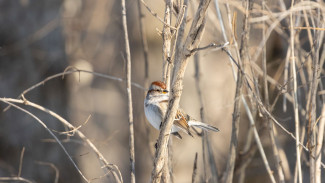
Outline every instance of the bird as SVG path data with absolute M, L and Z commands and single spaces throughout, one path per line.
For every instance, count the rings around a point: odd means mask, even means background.
M 155 81 L 151 83 L 148 91 L 144 101 L 144 109 L 145 115 L 147 119 L 152 126 L 158 130 L 160 130 L 162 123 L 167 112 L 168 103 L 169 97 L 169 92 L 166 87 L 165 83 L 161 81 Z M 181 139 L 183 138 L 178 131 L 182 131 L 186 133 L 191 136 L 193 136 L 190 130 L 190 127 L 197 127 L 207 131 L 213 131 L 218 133 L 219 129 L 215 127 L 205 123 L 196 120 L 186 113 L 183 109 L 179 108 L 177 111 L 173 124 L 171 131 L 171 135 L 172 134 Z

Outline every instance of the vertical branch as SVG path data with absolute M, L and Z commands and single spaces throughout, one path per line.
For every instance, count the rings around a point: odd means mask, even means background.
M 299 140 L 299 114 L 298 107 L 297 88 L 297 84 L 296 67 L 294 49 L 294 40 L 295 32 L 293 24 L 293 15 L 291 11 L 290 14 L 290 57 L 292 70 L 293 80 L 293 90 L 292 94 L 294 99 L 293 105 L 294 109 L 295 122 L 295 126 L 296 146 L 296 162 L 298 170 L 298 177 L 299 183 L 302 183 L 301 160 L 300 162 Z M 294 4 L 294 0 L 292 0 L 291 6 L 292 8 Z
M 203 150 L 207 150 L 208 154 L 209 164 L 213 182 L 217 183 L 218 181 L 218 174 L 214 159 L 212 150 L 210 142 L 208 138 L 208 134 L 203 131 L 202 136 L 202 140 L 203 154 L 205 154 L 205 151 Z M 200 76 L 199 57 L 199 53 L 196 53 L 194 57 L 195 70 L 195 74 L 196 86 L 199 98 L 201 111 L 201 118 L 202 122 L 206 122 L 205 116 L 204 113 L 204 106 L 203 102 L 202 91 L 200 87 Z M 207 181 L 206 172 L 204 174 L 205 181 Z M 206 167 L 204 167 L 205 170 L 206 171 Z M 206 147 L 205 149 L 205 145 L 206 143 Z M 204 160 L 205 162 L 205 157 Z
M 265 117 L 267 122 L 269 135 L 270 137 L 273 154 L 275 161 L 275 167 L 278 174 L 278 178 L 280 183 L 284 183 L 284 175 L 283 170 L 281 165 L 281 161 L 279 155 L 278 149 L 273 129 L 273 124 L 269 117 L 267 116 Z M 263 46 L 262 59 L 263 78 L 264 90 L 264 97 L 265 101 L 266 109 L 269 110 L 269 97 L 267 80 L 267 76 L 266 57 L 266 45 Z M 264 41 L 265 37 L 265 21 L 263 21 L 262 38 Z M 262 3 L 262 9 L 264 13 L 264 11 L 265 1 L 263 0 Z
M 20 159 L 19 168 L 18 175 L 16 176 L 21 177 L 22 167 L 23 163 L 23 159 L 25 150 L 25 147 L 23 147 L 20 155 Z
M 316 42 L 314 47 L 315 51 L 315 52 L 312 58 L 312 77 L 310 89 L 309 108 L 308 112 L 309 116 L 308 133 L 308 147 L 310 151 L 309 157 L 310 167 L 310 181 L 311 183 L 315 183 L 316 181 L 316 173 L 317 169 L 316 162 L 316 158 L 315 158 L 317 155 L 315 150 L 316 142 L 316 116 L 317 112 L 316 107 L 317 109 L 316 102 L 317 94 L 318 82 L 320 77 L 319 64 L 319 55 L 320 47 L 322 42 L 321 39 L 322 39 L 324 34 L 320 34 L 320 32 L 319 31 L 315 31 L 315 38 Z
M 169 138 L 170 132 L 179 104 L 180 99 L 182 92 L 182 87 L 183 79 L 188 62 L 191 55 L 191 50 L 198 47 L 201 40 L 205 24 L 205 16 L 206 12 L 211 0 L 201 0 L 196 14 L 194 18 L 186 40 L 184 44 L 179 48 L 183 49 L 179 52 L 179 57 L 175 57 L 175 62 L 174 73 L 177 74 L 173 76 L 173 83 L 169 102 L 167 112 L 167 114 L 164 119 L 162 125 L 158 140 L 158 147 L 151 177 L 153 182 L 160 182 L 163 165 L 166 160 L 167 146 Z
M 229 154 L 224 180 L 224 182 L 229 183 L 233 182 L 233 175 L 237 150 L 238 138 L 239 127 L 240 113 L 240 100 L 242 93 L 243 76 L 244 66 L 245 60 L 247 60 L 247 56 L 246 53 L 249 53 L 244 49 L 247 49 L 248 44 L 249 28 L 249 24 L 248 20 L 249 16 L 249 11 L 251 10 L 252 6 L 252 2 L 248 0 L 246 2 L 245 14 L 244 17 L 243 31 L 241 39 L 241 47 L 239 51 L 239 56 L 242 61 L 243 59 L 243 62 L 239 62 L 240 67 L 237 72 L 237 79 L 236 86 L 235 99 L 233 116 L 232 123 L 232 130 Z
M 235 96 L 234 113 L 233 111 L 232 127 L 231 140 L 230 144 L 229 157 L 227 164 L 227 166 L 225 172 L 225 182 L 227 183 L 231 183 L 233 180 L 233 173 L 235 165 L 236 154 L 237 150 L 238 138 L 239 125 L 240 113 L 240 99 L 239 101 L 242 91 L 242 84 L 243 80 L 241 70 L 238 69 L 237 74 L 237 79 Z
M 172 37 L 170 25 L 171 25 L 172 15 L 173 0 L 166 0 L 165 12 L 164 21 L 166 23 L 163 28 L 162 34 L 163 42 L 163 80 L 166 84 L 167 88 L 168 91 L 170 87 L 170 70 L 171 68 L 169 67 L 171 60 L 171 41 Z
M 315 150 L 315 159 L 316 163 L 315 170 L 315 183 L 321 183 L 321 158 L 322 153 L 321 151 L 324 138 L 325 122 L 325 104 L 323 104 L 322 108 L 322 112 L 320 116 L 319 128 L 318 129 L 317 142 Z
M 275 179 L 273 175 L 273 173 L 271 169 L 267 160 L 266 155 L 263 148 L 260 138 L 258 134 L 254 120 L 252 114 L 247 106 L 246 102 L 247 101 L 243 100 L 243 103 L 246 111 L 248 115 L 249 120 L 253 130 L 254 136 L 257 146 L 259 150 L 264 164 L 266 168 L 267 172 L 268 173 L 272 183 L 276 183 Z
M 140 29 L 141 43 L 143 48 L 144 60 L 144 88 L 147 89 L 149 85 L 148 78 L 149 80 L 149 73 L 148 66 L 149 68 L 148 53 L 148 46 L 146 33 L 145 28 L 144 16 L 145 16 L 142 10 L 141 5 L 141 0 L 138 0 L 138 5 L 139 23 Z M 146 94 L 146 91 L 145 92 Z
M 192 183 L 195 183 L 195 179 L 197 174 L 197 160 L 198 154 L 196 151 L 194 162 L 193 168 L 192 179 Z
M 144 14 L 141 7 L 141 0 L 138 0 L 138 5 L 139 23 L 140 29 L 141 43 L 143 48 L 144 60 L 144 87 L 146 90 L 149 86 L 149 71 L 148 50 L 148 46 L 146 33 L 145 29 Z M 143 125 L 145 126 L 146 136 L 147 143 L 150 155 L 152 158 L 153 160 L 153 152 L 151 151 L 150 142 L 150 129 L 147 125 Z M 145 96 L 147 92 L 145 89 L 144 93 L 144 97 Z
M 170 25 L 171 25 L 172 15 L 173 0 L 166 0 L 164 22 L 165 22 L 162 33 L 163 43 L 163 54 L 162 52 L 163 60 L 163 80 L 166 84 L 167 88 L 168 91 L 170 87 L 170 72 L 171 66 L 170 68 L 171 56 L 171 42 L 172 37 Z M 170 171 L 172 170 L 171 163 L 172 147 L 171 149 L 172 143 L 170 138 L 168 145 L 168 149 L 166 153 L 166 158 L 168 161 L 166 160 L 165 163 L 162 176 L 163 182 L 171 182 L 171 178 Z
M 131 181 L 131 183 L 135 183 L 135 164 L 134 143 L 134 138 L 133 117 L 132 99 L 131 80 L 131 57 L 129 43 L 127 27 L 126 10 L 125 4 L 125 0 L 121 0 L 122 14 L 122 19 L 124 35 L 125 42 L 126 60 L 126 73 L 127 81 L 126 85 L 128 101 L 128 111 L 129 131 L 129 141 L 130 161 Z
M 201 120 L 204 122 L 203 120 L 204 116 L 203 106 L 201 94 L 201 90 L 199 86 L 200 75 L 199 68 L 199 52 L 197 52 L 194 56 L 195 72 L 196 86 L 200 101 L 201 111 Z M 203 178 L 204 182 L 208 182 L 207 175 L 207 170 L 206 161 L 207 163 L 206 156 L 206 146 L 205 144 L 206 134 L 203 130 L 202 132 L 202 137 L 201 135 L 202 141 L 202 149 L 203 167 Z M 192 183 L 194 182 L 193 177 L 192 179 Z

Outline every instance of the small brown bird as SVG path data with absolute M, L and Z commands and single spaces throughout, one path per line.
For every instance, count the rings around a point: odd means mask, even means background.
M 166 88 L 166 84 L 160 81 L 152 82 L 148 91 L 146 97 L 144 101 L 144 108 L 145 114 L 147 119 L 153 127 L 159 130 L 161 126 L 162 121 L 166 115 L 168 104 L 169 92 Z M 191 126 L 200 128 L 204 130 L 210 130 L 216 132 L 220 130 L 215 127 L 198 121 L 194 119 L 183 111 L 182 109 L 178 109 L 175 118 L 174 123 L 171 130 L 171 134 L 172 134 L 180 138 L 182 138 L 180 134 L 178 133 L 180 130 L 192 136 L 190 129 Z

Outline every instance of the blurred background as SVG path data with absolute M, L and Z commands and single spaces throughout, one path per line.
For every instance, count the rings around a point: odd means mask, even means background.
M 126 63 L 124 57 L 125 50 L 121 18 L 121 6 L 119 0 L 52 0 L 48 1 L 38 0 L 0 0 L 0 93 L 0 97 L 16 98 L 26 89 L 50 76 L 62 72 L 69 66 L 117 77 L 122 79 L 126 78 Z M 25 95 L 26 99 L 52 110 L 66 119 L 75 127 L 82 125 L 80 129 L 96 146 L 109 162 L 118 166 L 125 182 L 130 182 L 128 138 L 129 139 L 127 106 L 126 83 L 95 76 L 87 73 L 76 73 L 50 80 Z M 26 114 L 14 108 L 0 113 L 0 177 L 17 176 L 21 165 L 21 176 L 34 182 L 53 182 L 55 178 L 55 166 L 59 175 L 59 182 L 84 182 L 79 174 L 61 148 L 38 122 Z M 227 56 L 223 51 L 210 49 L 199 53 L 201 86 L 206 122 L 221 129 L 219 133 L 209 133 L 215 164 L 220 175 L 224 171 L 228 155 L 232 124 L 232 116 L 236 83 L 233 78 L 232 70 Z M 135 139 L 136 182 L 149 182 L 153 165 L 152 156 L 158 133 L 146 120 L 144 116 L 143 105 L 145 90 L 133 86 L 132 90 L 134 117 Z M 108 182 L 114 180 L 109 176 L 105 177 L 97 157 L 77 136 L 69 136 L 56 133 L 68 130 L 59 121 L 48 114 L 27 106 L 20 105 L 41 119 L 60 139 L 85 176 L 93 182 Z M 197 181 L 201 182 L 203 176 L 202 141 L 200 137 L 191 137 L 184 134 L 182 140 L 173 137 L 173 182 L 191 182 L 195 153 L 198 153 L 198 176 Z M 144 57 L 141 42 L 137 1 L 128 1 L 126 5 L 132 64 L 132 81 L 144 87 Z M 142 6 L 149 51 L 149 81 L 162 80 L 162 39 L 159 33 L 164 26 Z M 267 42 L 267 73 L 278 81 L 283 82 L 282 75 L 276 72 L 285 60 L 288 42 L 277 33 L 273 32 Z M 195 82 L 195 65 L 192 57 L 185 74 L 184 85 L 180 106 L 195 118 L 200 119 L 200 104 Z M 212 2 L 208 12 L 207 26 L 201 44 L 203 46 L 213 43 L 222 44 L 224 43 L 214 6 Z M 283 164 L 293 171 L 286 172 L 286 180 L 292 180 L 295 163 L 295 141 L 279 129 L 277 138 L 286 158 Z M 245 182 L 270 182 L 259 153 L 254 154 L 246 174 Z M 289 131 L 294 132 L 292 105 L 288 104 L 287 112 L 282 112 L 282 99 L 278 101 L 273 113 Z M 243 150 L 248 132 L 249 126 L 244 110 L 241 114 L 238 154 Z M 256 122 L 266 152 L 272 163 L 271 149 L 266 127 L 262 118 Z M 252 25 L 249 51 L 253 54 L 261 39 L 262 33 L 259 25 Z M 240 39 L 242 24 L 241 1 L 231 1 L 231 10 L 237 11 L 237 34 Z M 164 17 L 165 1 L 145 1 L 160 17 Z M 189 19 L 193 20 L 193 11 L 197 5 L 198 1 L 191 1 L 189 11 Z M 270 86 L 270 98 L 272 103 L 278 91 L 275 86 Z M 266 2 L 271 9 L 277 9 L 280 5 L 274 2 Z M 23 163 L 20 162 L 21 151 L 25 148 Z M 1 112 L 8 105 L 0 103 Z M 308 167 L 304 164 L 303 169 L 308 173 Z M 225 5 L 220 8 L 225 14 Z M 310 50 L 307 45 L 306 52 Z

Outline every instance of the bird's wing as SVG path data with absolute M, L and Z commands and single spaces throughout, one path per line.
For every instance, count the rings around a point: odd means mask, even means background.
M 182 112 L 181 110 L 177 110 L 177 112 L 174 122 L 175 125 L 179 127 L 187 133 L 192 136 L 187 120 L 187 115 Z

